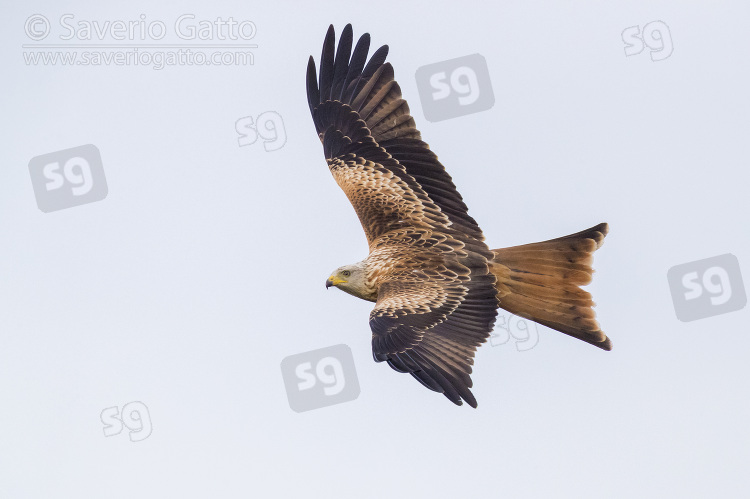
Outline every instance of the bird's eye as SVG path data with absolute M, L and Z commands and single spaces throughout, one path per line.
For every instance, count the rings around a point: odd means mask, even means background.
M 346 270 L 342 272 L 342 275 L 346 277 L 349 277 L 350 275 L 350 271 Z

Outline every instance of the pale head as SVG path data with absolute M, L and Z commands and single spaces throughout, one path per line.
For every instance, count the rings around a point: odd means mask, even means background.
M 377 291 L 367 286 L 367 278 L 366 265 L 363 261 L 353 264 L 345 265 L 334 270 L 326 282 L 326 288 L 333 286 L 354 296 L 370 301 L 377 301 Z

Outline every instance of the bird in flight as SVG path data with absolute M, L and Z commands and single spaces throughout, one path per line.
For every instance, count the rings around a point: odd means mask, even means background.
M 395 80 L 393 66 L 385 61 L 389 46 L 382 46 L 368 59 L 370 34 L 363 34 L 353 48 L 352 25 L 345 26 L 335 51 L 335 31 L 331 24 L 325 37 L 318 73 L 313 56 L 309 59 L 306 81 L 309 108 L 332 175 L 354 207 L 368 240 L 369 254 L 363 261 L 337 268 L 326 281 L 326 288 L 333 286 L 352 295 L 376 303 L 369 317 L 374 361 L 387 363 L 396 371 L 410 374 L 429 389 L 442 393 L 453 403 L 477 407 L 470 376 L 476 349 L 488 339 L 495 323 L 498 307 L 609 351 L 612 344 L 596 322 L 591 295 L 578 286 L 591 283 L 593 252 L 600 247 L 609 229 L 606 222 L 567 236 L 536 243 L 491 250 L 448 173 L 422 137 Z

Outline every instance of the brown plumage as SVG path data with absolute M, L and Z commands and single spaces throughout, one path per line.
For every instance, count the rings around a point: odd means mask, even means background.
M 476 348 L 487 340 L 495 322 L 498 306 L 609 351 L 612 345 L 595 320 L 591 295 L 578 287 L 590 283 L 592 253 L 600 246 L 607 231 L 606 223 L 567 237 L 510 248 L 490 250 L 476 221 L 470 215 L 449 174 L 421 137 L 389 63 L 385 62 L 388 46 L 380 47 L 366 63 L 371 38 L 365 33 L 352 50 L 352 25 L 345 26 L 336 51 L 333 25 L 328 29 L 323 46 L 319 75 L 311 56 L 307 72 L 308 103 L 331 173 L 351 202 L 361 222 L 369 244 L 369 256 L 361 262 L 336 270 L 327 283 L 376 304 L 370 317 L 374 360 L 387 362 L 396 371 L 409 373 L 427 387 L 441 393 L 460 406 L 463 400 L 476 408 L 470 375 Z

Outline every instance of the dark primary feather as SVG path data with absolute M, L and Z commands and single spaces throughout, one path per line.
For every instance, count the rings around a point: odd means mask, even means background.
M 314 82 L 317 76 L 314 58 L 311 55 L 309 58 L 307 72 L 307 89 L 308 103 L 311 114 L 320 101 L 320 97 L 318 85 Z
M 342 93 L 338 100 L 342 102 L 348 102 L 355 88 L 355 82 L 359 80 L 366 62 L 369 49 L 370 39 L 370 35 L 365 32 L 358 41 L 350 62 L 345 82 L 342 88 Z
M 352 38 L 352 29 L 351 25 L 347 25 L 341 35 L 335 57 L 333 78 L 332 83 L 331 100 L 340 100 L 341 91 L 348 72 L 349 60 L 351 54 Z
M 333 27 L 331 24 L 327 32 L 322 50 L 321 57 L 319 81 L 320 96 L 323 102 L 324 101 L 330 100 L 330 93 L 334 68 L 334 50 L 335 36 Z

